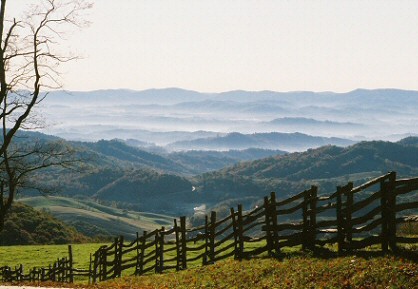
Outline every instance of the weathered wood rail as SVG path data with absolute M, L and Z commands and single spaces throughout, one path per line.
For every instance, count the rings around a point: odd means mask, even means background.
M 90 268 L 85 270 L 72 269 L 72 262 L 63 262 L 70 268 L 48 271 L 40 274 L 34 269 L 28 275 L 34 275 L 36 280 L 52 280 L 71 283 L 77 274 L 89 277 L 89 281 L 93 283 L 122 276 L 122 273 L 140 275 L 150 272 L 160 273 L 169 270 L 182 270 L 199 263 L 205 265 L 230 257 L 240 260 L 261 255 L 275 257 L 280 256 L 283 247 L 301 246 L 302 250 L 312 250 L 328 244 L 337 244 L 338 254 L 345 254 L 377 244 L 383 252 L 397 252 L 399 243 L 418 244 L 418 238 L 399 234 L 398 228 L 401 223 L 418 221 L 418 178 L 396 180 L 396 172 L 391 172 L 356 187 L 351 183 L 337 187 L 336 191 L 328 196 L 318 196 L 318 190 L 315 186 L 285 200 L 277 200 L 274 191 L 269 197 L 265 197 L 263 204 L 249 211 L 244 211 L 242 206 L 238 205 L 237 209 L 231 208 L 229 216 L 219 220 L 215 211 L 205 218 L 204 226 L 187 229 L 185 216 L 174 220 L 174 226 L 168 230 L 163 227 L 150 232 L 144 232 L 131 242 L 125 242 L 122 236 L 115 239 L 111 245 L 101 247 L 90 256 Z M 21 270 L 2 269 L 3 281 L 14 280 L 26 280 Z

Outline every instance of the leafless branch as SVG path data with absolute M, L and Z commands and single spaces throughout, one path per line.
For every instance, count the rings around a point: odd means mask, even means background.
M 69 53 L 63 52 L 60 44 L 68 28 L 82 28 L 88 23 L 83 20 L 83 11 L 90 8 L 92 4 L 85 0 L 40 0 L 40 5 L 32 5 L 23 20 L 18 20 L 14 17 L 9 20 L 6 14 L 6 3 L 11 0 L 0 0 L 0 121 L 2 125 L 0 145 L 0 232 L 3 224 L 5 212 L 9 209 L 18 190 L 31 182 L 32 177 L 36 175 L 39 171 L 58 166 L 65 169 L 72 168 L 78 161 L 73 150 L 59 142 L 49 144 L 41 143 L 29 143 L 16 137 L 20 129 L 38 127 L 40 123 L 35 118 L 34 108 L 45 98 L 46 94 L 41 93 L 43 88 L 61 88 L 59 65 L 77 59 Z

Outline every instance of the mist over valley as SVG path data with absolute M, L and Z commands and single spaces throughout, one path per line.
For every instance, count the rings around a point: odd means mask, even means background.
M 247 134 L 276 132 L 283 133 L 301 133 L 314 136 L 343 138 L 354 141 L 365 140 L 397 140 L 410 135 L 418 134 L 418 92 L 391 89 L 369 90 L 357 90 L 346 93 L 337 93 L 291 92 L 285 93 L 269 91 L 252 92 L 246 91 L 234 91 L 222 93 L 203 93 L 173 88 L 171 89 L 155 89 L 142 91 L 120 90 L 109 90 L 86 92 L 71 92 L 57 91 L 51 92 L 42 104 L 41 111 L 47 125 L 42 131 L 46 133 L 62 137 L 69 140 L 96 141 L 102 139 L 129 139 L 177 150 L 175 142 L 218 137 L 223 137 L 232 132 Z M 311 146 L 299 147 L 281 147 L 278 143 L 276 149 L 292 151 L 303 150 Z M 211 145 L 209 149 L 219 149 Z M 188 150 L 183 145 L 180 150 Z M 221 151 L 229 147 L 219 147 Z
M 264 91 L 258 92 L 236 91 L 221 93 L 202 93 L 178 89 L 154 89 L 145 91 L 111 90 L 84 92 L 52 91 L 43 102 L 40 110 L 47 125 L 40 133 L 28 133 L 27 140 L 61 141 L 70 146 L 85 160 L 78 173 L 70 170 L 53 170 L 36 177 L 56 188 L 54 197 L 67 198 L 69 201 L 39 202 L 37 193 L 31 189 L 23 191 L 21 197 L 25 203 L 49 210 L 57 217 L 73 224 L 82 231 L 87 231 L 90 223 L 102 234 L 112 235 L 117 229 L 102 221 L 103 217 L 125 221 L 125 234 L 134 236 L 136 231 L 148 228 L 154 221 L 146 223 L 131 220 L 129 216 L 139 216 L 136 212 L 170 216 L 186 215 L 195 223 L 201 214 L 213 210 L 227 214 L 230 208 L 241 202 L 247 210 L 255 206 L 272 190 L 282 199 L 299 192 L 314 184 L 320 187 L 320 193 L 330 193 L 338 186 L 348 181 L 361 182 L 396 169 L 401 177 L 418 175 L 417 142 L 418 126 L 418 92 L 388 89 L 374 90 L 356 90 L 348 93 L 280 92 Z

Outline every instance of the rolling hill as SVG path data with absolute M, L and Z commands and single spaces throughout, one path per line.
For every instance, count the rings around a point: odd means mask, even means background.
M 162 226 L 171 226 L 173 220 L 170 216 L 145 212 L 141 213 L 124 209 L 119 209 L 111 205 L 107 206 L 89 199 L 77 199 L 66 197 L 48 196 L 50 197 L 30 197 L 20 199 L 18 203 L 23 203 L 39 210 L 44 210 L 51 214 L 57 218 L 74 227 L 80 232 L 87 236 L 94 238 L 111 238 L 119 235 L 123 235 L 129 239 L 135 238 L 137 232 L 141 232 L 145 230 L 151 231 Z
M 195 207 L 205 205 L 207 209 L 223 208 L 227 210 L 238 203 L 242 203 L 246 208 L 254 206 L 271 191 L 276 191 L 280 199 L 301 191 L 314 184 L 319 185 L 321 194 L 334 191 L 337 185 L 344 184 L 348 181 L 361 182 L 390 171 L 397 171 L 400 177 L 418 176 L 418 139 L 411 137 L 395 143 L 382 141 L 362 142 L 346 147 L 328 145 L 302 152 L 284 154 L 277 151 L 253 149 L 243 151 L 211 152 L 196 151 L 158 154 L 144 151 L 130 146 L 120 141 L 102 141 L 95 143 L 71 143 L 78 151 L 79 156 L 86 156 L 86 162 L 77 170 L 50 170 L 44 174 L 37 174 L 38 181 L 43 181 L 60 189 L 55 195 L 56 199 L 40 197 L 27 190 L 20 195 L 21 200 L 36 207 L 49 209 L 52 214 L 70 223 L 82 232 L 93 232 L 100 235 L 117 235 L 121 233 L 132 236 L 135 232 L 166 224 L 171 224 L 171 217 L 160 217 L 160 215 L 167 216 L 193 215 Z M 215 168 L 219 166 L 227 166 L 219 170 L 213 170 L 199 175 L 191 173 Z M 144 218 L 145 213 L 157 214 Z
M 409 139 L 406 146 L 403 141 L 396 143 L 379 141 L 363 142 L 345 148 L 334 146 L 326 146 L 301 152 L 267 158 L 249 162 L 245 162 L 214 172 L 203 174 L 197 177 L 195 185 L 199 193 L 206 196 L 214 196 L 212 200 L 221 195 L 231 199 L 240 200 L 247 206 L 254 206 L 254 199 L 259 199 L 273 190 L 278 193 L 279 198 L 284 198 L 304 190 L 312 185 L 318 185 L 321 193 L 333 192 L 337 185 L 342 185 L 349 181 L 357 183 L 364 182 L 371 178 L 385 173 L 389 171 L 397 171 L 399 177 L 418 176 L 418 147 L 413 139 Z

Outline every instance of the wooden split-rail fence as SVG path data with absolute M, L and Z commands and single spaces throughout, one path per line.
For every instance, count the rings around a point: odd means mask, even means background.
M 285 200 L 276 200 L 276 193 L 271 193 L 270 197 L 265 197 L 263 204 L 249 211 L 244 211 L 240 204 L 237 209 L 231 208 L 229 216 L 218 220 L 216 212 L 211 212 L 209 216 L 205 216 L 205 224 L 199 227 L 188 228 L 185 216 L 174 220 L 173 228 L 168 229 L 163 227 L 150 232 L 144 232 L 131 242 L 125 242 L 123 236 L 119 237 L 110 245 L 101 247 L 90 256 L 90 268 L 81 274 L 89 276 L 89 281 L 93 283 L 122 276 L 122 274 L 130 274 L 141 275 L 150 272 L 160 273 L 169 270 L 182 270 L 197 264 L 207 265 L 232 256 L 238 260 L 260 256 L 280 257 L 283 247 L 301 246 L 302 250 L 314 250 L 322 246 L 336 244 L 336 249 L 339 254 L 345 254 L 377 244 L 383 252 L 391 251 L 396 252 L 401 244 L 418 244 L 418 237 L 400 233 L 399 228 L 401 223 L 418 222 L 418 178 L 404 179 L 396 179 L 396 172 L 391 172 L 356 187 L 351 183 L 338 187 L 334 193 L 328 196 L 318 196 L 318 189 L 314 186 Z M 63 281 L 71 282 L 78 271 L 72 268 L 64 276 L 71 276 Z
M 63 283 L 74 283 L 74 276 L 80 276 L 89 277 L 91 271 L 88 269 L 77 269 L 73 268 L 73 261 L 72 246 L 68 244 L 68 257 L 59 258 L 52 264 L 47 267 L 39 268 L 31 268 L 26 275 L 24 272 L 23 264 L 12 268 L 8 266 L 0 267 L 1 280 L 4 284 L 4 282 L 32 282 L 30 283 L 39 282 L 44 282 L 49 281 Z

